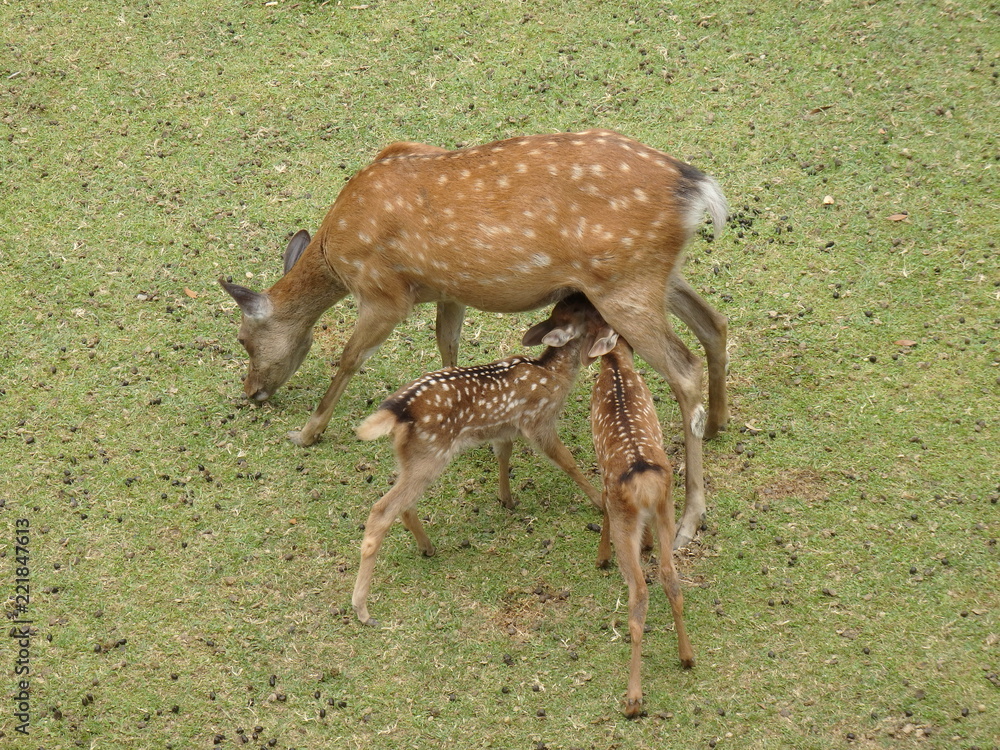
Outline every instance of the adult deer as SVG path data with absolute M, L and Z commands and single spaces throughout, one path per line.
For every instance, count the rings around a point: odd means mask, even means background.
M 705 516 L 701 438 L 712 436 L 727 423 L 726 370 L 726 321 L 690 287 L 679 272 L 682 248 L 708 212 L 719 232 L 727 216 L 727 202 L 715 181 L 690 165 L 613 131 L 526 136 L 453 151 L 416 143 L 392 143 L 345 185 L 313 239 L 304 231 L 294 236 L 284 255 L 285 275 L 264 293 L 219 280 L 244 312 L 239 337 L 251 359 L 243 389 L 251 400 L 266 401 L 298 368 L 311 345 L 313 325 L 326 309 L 349 293 L 358 303 L 358 318 L 327 392 L 301 431 L 289 433 L 290 440 L 305 447 L 318 440 L 349 380 L 418 302 L 437 302 L 437 343 L 445 366 L 456 365 L 458 340 L 466 305 L 490 312 L 523 312 L 551 304 L 577 290 L 586 294 L 603 316 L 669 384 L 679 404 L 684 424 L 687 503 L 674 544 L 681 546 L 691 539 Z M 668 309 L 690 326 L 706 350 L 709 378 L 709 411 L 701 406 L 701 364 L 670 328 Z

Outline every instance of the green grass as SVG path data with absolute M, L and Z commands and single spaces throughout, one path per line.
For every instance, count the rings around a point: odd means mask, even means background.
M 0 729 L 18 747 L 174 747 L 244 746 L 308 747 L 665 748 L 995 747 L 1000 734 L 997 416 L 1000 411 L 1000 253 L 996 250 L 998 10 L 954 3 L 436 3 L 92 3 L 0 4 L 4 38 L 0 54 L 0 319 L 0 489 L 5 597 L 16 594 L 15 518 L 31 521 L 31 736 L 19 737 L 8 699 Z M 706 447 L 710 517 L 697 545 L 679 559 L 697 668 L 680 670 L 666 597 L 654 589 L 643 659 L 648 717 L 627 723 L 619 712 L 627 674 L 626 591 L 618 573 L 595 570 L 597 517 L 559 471 L 525 450 L 515 452 L 516 512 L 498 506 L 493 458 L 482 448 L 459 458 L 419 506 L 440 554 L 424 561 L 401 526 L 391 531 L 379 559 L 370 606 L 385 628 L 362 629 L 349 610 L 363 522 L 394 470 L 388 442 L 359 443 L 352 430 L 381 396 L 436 365 L 432 309 L 419 309 L 350 385 L 321 444 L 303 451 L 284 440 L 314 408 L 355 317 L 351 299 L 325 314 L 312 357 L 267 406 L 249 407 L 240 396 L 246 357 L 235 340 L 239 312 L 214 281 L 222 273 L 261 289 L 277 280 L 285 239 L 299 227 L 314 231 L 346 178 L 394 139 L 455 147 L 526 133 L 608 126 L 691 161 L 721 181 L 735 218 L 714 242 L 694 238 L 686 275 L 730 321 L 732 428 Z M 532 317 L 469 313 L 462 362 L 487 361 L 511 353 Z M 586 468 L 594 466 L 585 410 L 591 371 L 569 403 L 560 431 Z M 669 446 L 682 466 L 678 411 L 664 383 L 653 377 Z M 17 695 L 14 646 L 0 648 L 5 695 Z

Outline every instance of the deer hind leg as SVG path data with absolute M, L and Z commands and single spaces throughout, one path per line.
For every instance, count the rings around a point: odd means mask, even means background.
M 571 453 L 559 438 L 553 425 L 541 425 L 525 431 L 525 436 L 554 463 L 566 473 L 580 488 L 588 497 L 596 509 L 603 509 L 604 505 L 600 493 L 581 471 Z
M 620 290 L 613 298 L 592 300 L 607 322 L 632 345 L 633 349 L 666 379 L 679 405 L 683 423 L 685 447 L 685 510 L 674 540 L 674 549 L 682 547 L 690 542 L 705 519 L 706 511 L 704 489 L 702 441 L 707 414 L 701 403 L 701 363 L 675 334 L 669 324 L 664 297 L 646 294 L 639 290 Z
M 680 274 L 675 272 L 671 277 L 668 298 L 671 310 L 676 315 L 693 331 L 705 349 L 708 366 L 709 394 L 708 416 L 705 429 L 705 438 L 713 438 L 726 426 L 729 417 L 726 378 L 728 366 L 727 339 L 727 318 L 716 311 L 696 292 Z
M 315 443 L 327 427 L 335 407 L 349 382 L 369 357 L 374 354 L 396 326 L 406 318 L 411 308 L 410 300 L 402 293 L 397 296 L 382 297 L 374 300 L 359 300 L 359 313 L 355 327 L 342 353 L 339 364 L 329 387 L 316 409 L 301 430 L 289 432 L 287 437 L 295 444 L 305 447 Z
M 416 538 L 418 546 L 424 554 L 433 554 L 433 547 L 412 507 L 426 488 L 440 472 L 443 466 L 427 466 L 421 471 L 419 467 L 408 467 L 404 466 L 395 484 L 372 508 L 365 525 L 365 531 L 361 547 L 361 559 L 352 597 L 352 606 L 361 623 L 374 626 L 378 624 L 369 614 L 367 604 L 377 554 L 388 531 L 395 519 L 401 516 L 404 524 Z
M 438 301 L 437 306 L 437 311 L 435 331 L 437 344 L 444 367 L 453 367 L 457 365 L 457 358 L 460 336 L 465 314 L 465 306 L 454 302 Z
M 493 449 L 498 461 L 499 473 L 499 484 L 498 489 L 500 502 L 507 509 L 512 510 L 519 504 L 512 497 L 510 482 L 510 460 L 513 444 L 513 440 L 497 440 L 493 442 Z
M 633 509 L 623 513 L 614 505 L 610 510 L 611 534 L 613 539 L 619 567 L 629 590 L 629 614 L 628 619 L 631 642 L 631 654 L 628 684 L 624 712 L 628 718 L 637 718 L 642 712 L 641 663 L 641 647 L 649 597 L 640 559 L 640 550 L 642 527 L 645 523 Z
M 610 565 L 612 554 L 610 535 L 610 518 L 608 508 L 609 499 L 606 492 L 602 497 L 604 504 L 603 517 L 597 557 L 597 567 L 601 569 L 607 569 Z
M 410 507 L 401 512 L 400 519 L 403 524 L 413 535 L 416 541 L 419 551 L 426 557 L 431 557 L 437 552 L 425 531 L 414 507 Z
M 657 534 L 660 549 L 659 574 L 660 581 L 670 603 L 677 637 L 680 660 L 683 667 L 690 668 L 694 666 L 694 653 L 686 631 L 683 616 L 683 596 L 678 575 L 673 560 L 672 541 L 675 533 L 674 510 L 671 497 L 670 482 L 666 485 L 666 491 L 657 504 L 656 513 Z

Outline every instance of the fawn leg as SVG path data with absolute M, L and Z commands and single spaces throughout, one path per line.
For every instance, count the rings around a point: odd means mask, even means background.
M 513 440 L 497 440 L 493 442 L 493 448 L 498 461 L 499 469 L 499 496 L 501 504 L 507 509 L 512 510 L 519 504 L 512 497 L 510 482 L 510 460 L 513 444 Z
M 419 550 L 425 557 L 430 557 L 434 555 L 436 551 L 432 543 L 426 533 L 414 507 L 410 506 L 401 513 L 400 517 L 403 524 L 414 536 Z
M 369 614 L 367 604 L 377 554 L 387 532 L 396 518 L 408 510 L 412 515 L 404 516 L 404 523 L 417 539 L 418 546 L 426 553 L 425 543 L 433 549 L 411 507 L 440 470 L 410 471 L 404 466 L 396 483 L 372 508 L 365 525 L 365 531 L 361 547 L 361 559 L 352 597 L 352 606 L 361 623 L 374 626 L 378 624 Z
M 677 637 L 680 660 L 683 667 L 690 668 L 694 666 L 695 660 L 692 646 L 688 637 L 683 618 L 683 596 L 678 575 L 673 560 L 672 540 L 675 532 L 674 511 L 669 482 L 667 482 L 667 491 L 656 507 L 657 534 L 659 542 L 659 579 L 670 603 Z
M 604 509 L 601 494 L 586 477 L 579 468 L 573 456 L 559 438 L 553 425 L 543 425 L 537 427 L 525 436 L 554 463 L 566 473 L 580 488 L 589 498 L 594 506 L 599 509 Z
M 624 712 L 627 718 L 637 718 L 642 712 L 641 665 L 641 646 L 646 615 L 648 608 L 648 591 L 640 560 L 640 539 L 644 522 L 637 513 L 620 513 L 613 507 L 610 512 L 611 528 L 619 567 L 629 589 L 629 629 L 631 640 L 631 653 L 628 684 Z
M 606 569 L 609 567 L 612 555 L 610 536 L 610 519 L 607 507 L 608 497 L 605 492 L 603 499 L 605 505 L 603 513 L 603 519 L 597 557 L 597 567 L 601 569 Z

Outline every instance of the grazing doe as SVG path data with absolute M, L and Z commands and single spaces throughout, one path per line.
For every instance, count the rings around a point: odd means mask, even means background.
M 619 338 L 613 349 L 602 357 L 600 373 L 592 391 L 591 418 L 595 450 L 603 478 L 603 502 L 604 518 L 598 555 L 598 566 L 607 568 L 611 558 L 610 538 L 614 540 L 619 567 L 629 588 L 629 630 L 631 638 L 630 674 L 624 712 L 632 719 L 642 712 L 641 666 L 641 645 L 649 599 L 648 590 L 640 560 L 641 539 L 648 524 L 655 524 L 659 547 L 659 579 L 671 605 L 682 666 L 689 668 L 694 665 L 694 654 L 683 622 L 683 597 L 673 559 L 672 542 L 675 532 L 673 503 L 671 498 L 672 468 L 664 451 L 662 432 L 649 389 L 634 367 L 633 352 L 624 338 Z
M 556 433 L 555 423 L 582 363 L 589 362 L 588 353 L 604 341 L 613 340 L 614 334 L 582 294 L 575 294 L 557 303 L 548 319 L 530 328 L 522 339 L 526 346 L 549 345 L 538 359 L 516 355 L 487 365 L 446 369 L 425 375 L 391 395 L 357 429 L 358 436 L 366 441 L 392 433 L 400 473 L 394 485 L 373 507 L 366 521 L 359 570 L 352 598 L 353 609 L 363 624 L 377 624 L 368 613 L 367 602 L 376 556 L 387 531 L 398 516 L 414 536 L 420 551 L 428 557 L 435 551 L 414 509 L 416 501 L 462 449 L 491 440 L 498 456 L 500 475 L 500 499 L 507 508 L 514 508 L 509 485 L 509 461 L 513 440 L 519 433 L 563 469 L 588 496 L 596 507 L 600 508 L 601 495 L 585 477 Z
M 417 143 L 392 143 L 344 186 L 314 238 L 303 230 L 293 237 L 284 255 L 284 276 L 263 293 L 219 279 L 243 312 L 239 336 L 251 359 L 243 387 L 248 398 L 264 402 L 297 370 L 311 346 L 313 326 L 325 310 L 349 293 L 358 301 L 357 321 L 328 390 L 302 429 L 288 434 L 297 445 L 310 446 L 322 435 L 348 382 L 417 303 L 437 302 L 437 342 L 445 366 L 454 365 L 466 305 L 490 312 L 523 312 L 549 305 L 574 290 L 585 294 L 605 318 L 669 384 L 680 406 L 685 436 L 686 506 L 675 543 L 683 544 L 692 538 L 705 516 L 701 438 L 714 436 L 727 423 L 726 370 L 727 321 L 693 290 L 680 273 L 682 249 L 708 212 L 718 233 L 727 216 L 726 198 L 714 180 L 693 167 L 651 147 L 606 129 L 583 132 L 525 136 L 453 151 Z M 701 403 L 702 365 L 671 328 L 668 310 L 690 327 L 707 352 L 710 406 L 707 415 Z

